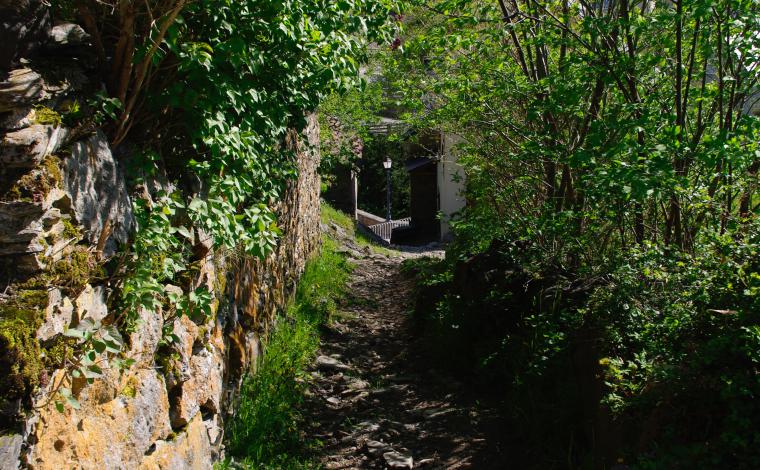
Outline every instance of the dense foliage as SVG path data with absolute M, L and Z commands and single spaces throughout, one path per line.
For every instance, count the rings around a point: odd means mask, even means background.
M 386 78 L 408 108 L 406 119 L 421 128 L 437 128 L 462 136 L 458 159 L 466 172 L 468 207 L 454 224 L 457 238 L 444 265 L 417 267 L 424 272 L 417 312 L 419 324 L 435 337 L 432 346 L 444 363 L 476 371 L 476 379 L 502 384 L 514 426 L 523 433 L 511 436 L 527 456 L 525 465 L 589 467 L 625 462 L 647 468 L 756 467 L 759 435 L 752 423 L 760 419 L 757 330 L 760 325 L 758 243 L 760 120 L 756 117 L 760 74 L 760 13 L 757 2 L 741 0 L 686 0 L 662 2 L 536 0 L 419 1 L 406 15 L 401 47 L 384 55 Z
M 336 180 L 339 174 L 353 171 L 358 179 L 358 208 L 382 217 L 385 217 L 387 209 L 386 184 L 387 176 L 382 162 L 387 158 L 392 159 L 391 180 L 391 206 L 394 219 L 409 216 L 409 177 L 404 167 L 404 154 L 401 142 L 398 135 L 379 135 L 370 133 L 370 127 L 380 122 L 382 114 L 387 112 L 387 107 L 393 98 L 388 95 L 387 84 L 376 69 L 378 58 L 383 53 L 376 50 L 369 56 L 370 68 L 365 72 L 370 82 L 365 86 L 346 93 L 336 93 L 328 97 L 319 107 L 322 133 L 322 159 L 320 168 L 326 188 L 325 195 L 328 200 L 332 197 L 341 197 L 340 193 L 332 194 L 340 182 Z
M 410 98 L 406 103 L 421 111 L 426 102 L 436 102 L 432 111 L 415 113 L 425 124 L 442 125 L 467 137 L 461 158 L 470 169 L 470 187 L 485 203 L 471 207 L 472 215 L 498 221 L 484 237 L 523 235 L 551 254 L 540 256 L 560 267 L 594 266 L 620 250 L 646 241 L 675 245 L 689 252 L 701 234 L 736 229 L 757 209 L 758 120 L 746 112 L 757 99 L 758 63 L 757 4 L 739 1 L 683 1 L 672 7 L 658 4 L 633 5 L 624 0 L 599 4 L 557 2 L 441 2 L 428 5 L 406 22 L 420 32 L 405 41 L 405 55 L 394 54 L 396 84 Z M 592 244 L 577 243 L 575 239 L 594 240 Z M 429 8 L 444 14 L 431 15 Z
M 122 155 L 135 179 L 134 213 L 137 226 L 129 246 L 107 265 L 118 293 L 116 322 L 123 332 L 131 330 L 144 312 L 164 308 L 166 325 L 164 343 L 172 343 L 171 323 L 178 314 L 200 319 L 211 314 L 215 295 L 206 287 L 192 288 L 199 254 L 221 249 L 262 257 L 272 252 L 279 234 L 275 210 L 289 179 L 296 173 L 292 144 L 306 123 L 306 118 L 328 94 L 344 92 L 360 82 L 358 70 L 369 42 L 385 42 L 396 26 L 392 16 L 396 3 L 383 0 L 312 1 L 222 0 L 144 2 L 87 0 L 79 2 L 56 2 L 55 14 L 77 20 L 89 32 L 108 95 L 100 94 L 92 116 L 78 110 L 65 117 L 71 126 L 106 125 L 116 154 Z M 103 351 L 101 337 L 108 332 L 98 327 L 71 333 L 84 338 L 82 357 L 87 359 Z M 88 359 L 71 373 L 93 379 L 103 370 Z M 122 347 L 112 340 L 107 351 L 115 356 Z M 184 289 L 181 296 L 172 283 Z M 67 399 L 68 388 L 60 388 Z

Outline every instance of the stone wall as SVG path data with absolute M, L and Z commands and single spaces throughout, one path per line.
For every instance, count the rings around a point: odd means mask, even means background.
M 61 333 L 87 317 L 98 320 L 113 318 L 117 313 L 110 311 L 112 288 L 102 267 L 128 240 L 134 225 L 131 210 L 132 188 L 126 186 L 123 163 L 113 155 L 105 134 L 99 129 L 70 129 L 48 112 L 86 88 L 101 87 L 94 72 L 86 69 L 86 61 L 73 61 L 55 69 L 54 78 L 45 73 L 44 60 L 25 60 L 34 45 L 15 44 L 12 56 L 4 59 L 10 69 L 0 72 L 0 316 L 0 421 L 0 470 L 23 467 L 39 469 L 182 468 L 209 469 L 222 450 L 224 419 L 234 411 L 235 396 L 242 378 L 262 352 L 261 341 L 276 312 L 287 302 L 310 254 L 319 245 L 318 121 L 311 115 L 304 134 L 289 133 L 285 145 L 296 152 L 299 172 L 277 207 L 283 235 L 276 253 L 264 260 L 212 250 L 202 232 L 195 230 L 196 254 L 200 260 L 194 286 L 206 285 L 216 294 L 215 313 L 206 324 L 196 324 L 186 316 L 168 321 L 160 312 L 144 312 L 135 332 L 128 337 L 128 356 L 137 362 L 125 372 L 107 371 L 92 383 L 76 379 L 71 389 L 81 406 L 57 410 L 51 399 L 70 345 Z M 86 38 L 76 25 L 49 26 L 45 17 L 36 26 L 47 27 L 46 39 L 35 28 L 33 38 L 58 59 Z M 159 342 L 169 328 L 179 340 L 169 351 Z M 40 16 L 30 0 L 16 13 Z

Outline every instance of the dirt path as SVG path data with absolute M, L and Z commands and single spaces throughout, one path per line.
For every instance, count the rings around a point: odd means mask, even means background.
M 341 315 L 323 334 L 320 355 L 311 372 L 313 377 L 304 412 L 309 424 L 307 430 L 311 437 L 321 441 L 319 460 L 325 469 L 382 468 L 488 469 L 508 467 L 499 464 L 498 445 L 488 439 L 483 429 L 490 413 L 466 400 L 466 386 L 448 377 L 442 376 L 423 365 L 417 343 L 407 326 L 407 312 L 411 307 L 411 282 L 400 273 L 401 257 L 369 255 L 352 261 L 356 265 L 349 284 L 350 296 L 341 307 Z

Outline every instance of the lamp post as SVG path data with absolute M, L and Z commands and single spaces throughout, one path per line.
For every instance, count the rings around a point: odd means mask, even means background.
M 387 157 L 383 162 L 383 166 L 386 170 L 387 180 L 387 215 L 386 220 L 389 221 L 391 220 L 391 170 L 392 162 L 390 158 L 391 157 Z

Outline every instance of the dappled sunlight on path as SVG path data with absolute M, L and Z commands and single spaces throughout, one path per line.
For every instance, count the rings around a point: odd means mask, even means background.
M 369 253 L 351 260 L 355 268 L 348 286 L 348 297 L 333 320 L 323 333 L 320 354 L 312 368 L 312 381 L 304 411 L 308 437 L 321 441 L 319 459 L 326 469 L 373 468 L 505 468 L 495 464 L 495 445 L 490 443 L 482 428 L 492 413 L 465 400 L 465 385 L 429 369 L 421 360 L 416 338 L 410 332 L 407 312 L 412 306 L 412 282 L 399 271 L 403 258 L 421 255 L 396 252 L 388 256 Z M 440 257 L 441 251 L 430 254 Z

